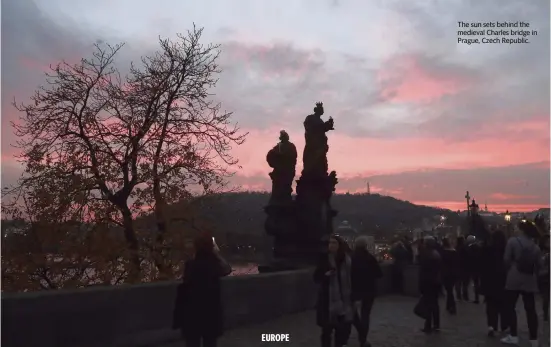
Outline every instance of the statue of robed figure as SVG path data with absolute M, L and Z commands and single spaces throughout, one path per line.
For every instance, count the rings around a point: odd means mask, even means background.
M 280 142 L 269 151 L 266 158 L 269 165 L 274 170 L 269 174 L 272 181 L 272 194 L 270 200 L 270 204 L 286 204 L 292 202 L 292 186 L 295 175 L 295 170 L 297 159 L 297 151 L 295 145 L 290 142 L 289 136 L 286 131 L 282 130 L 279 138 Z

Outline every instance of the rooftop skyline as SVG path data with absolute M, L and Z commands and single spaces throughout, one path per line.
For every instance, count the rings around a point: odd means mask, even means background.
M 302 122 L 318 101 L 324 102 L 325 118 L 333 116 L 336 130 L 329 133 L 329 167 L 339 175 L 338 192 L 367 192 L 366 182 L 370 181 L 371 191 L 420 204 L 463 210 L 467 204 L 463 197 L 467 189 L 481 206 L 486 202 L 490 211 L 529 211 L 549 206 L 550 176 L 549 63 L 549 1 L 537 0 L 526 3 L 493 0 L 482 3 L 456 0 L 441 2 L 395 0 L 387 1 L 332 0 L 324 1 L 255 1 L 205 0 L 201 2 L 167 0 L 155 2 L 136 0 L 81 2 L 61 0 L 21 0 L 2 3 L 2 185 L 14 183 L 22 169 L 14 160 L 15 151 L 10 146 L 15 140 L 9 121 L 16 119 L 16 112 L 10 104 L 14 97 L 25 102 L 37 86 L 44 83 L 44 70 L 63 59 L 73 63 L 92 54 L 94 42 L 127 43 L 117 63 L 122 70 L 141 56 L 157 49 L 159 36 L 169 37 L 192 28 L 193 23 L 205 28 L 203 43 L 220 43 L 222 51 L 219 62 L 223 69 L 215 96 L 249 135 L 245 144 L 233 150 L 242 165 L 231 182 L 245 190 L 269 190 L 271 185 L 265 158 L 267 151 L 277 143 L 280 129 L 286 129 L 299 152 L 299 174 L 304 143 Z M 522 45 L 457 45 L 457 21 L 527 21 L 540 34 L 530 37 L 531 43 Z

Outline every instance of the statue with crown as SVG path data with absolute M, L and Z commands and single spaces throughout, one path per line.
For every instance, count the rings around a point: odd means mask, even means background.
M 326 237 L 333 232 L 333 219 L 338 212 L 331 208 L 330 200 L 338 182 L 335 170 L 329 173 L 327 154 L 329 150 L 327 132 L 334 130 L 334 121 L 331 116 L 326 122 L 321 118 L 324 114 L 323 102 L 317 102 L 313 108 L 314 113 L 307 116 L 304 122 L 305 136 L 305 145 L 303 155 L 303 169 L 300 178 L 297 182 L 296 190 L 297 194 L 296 201 L 298 213 L 298 222 L 303 244 L 301 248 L 303 252 L 311 255 L 319 252 L 321 238 Z
M 269 151 L 266 158 L 268 165 L 274 170 L 269 174 L 272 181 L 272 191 L 268 205 L 264 209 L 267 215 L 264 227 L 268 235 L 272 237 L 272 245 L 268 251 L 274 250 L 269 265 L 259 267 L 259 271 L 264 272 L 287 270 L 299 267 L 312 265 L 311 262 L 316 260 L 322 245 L 322 238 L 333 232 L 333 219 L 336 215 L 336 211 L 331 208 L 330 199 L 338 182 L 335 170 L 328 174 L 328 165 L 327 154 L 329 150 L 327 132 L 335 129 L 332 117 L 325 121 L 321 118 L 324 113 L 323 103 L 317 102 L 314 108 L 314 113 L 307 116 L 303 123 L 305 132 L 305 145 L 303 153 L 303 168 L 300 179 L 296 181 L 296 198 L 292 197 L 292 186 L 295 174 L 295 169 L 297 157 L 296 147 L 289 141 L 289 135 L 284 131 L 280 132 L 280 142 Z
M 323 102 L 318 102 L 315 106 L 313 114 L 307 116 L 304 122 L 305 136 L 305 145 L 303 155 L 303 167 L 302 176 L 319 177 L 327 176 L 328 168 L 327 154 L 329 149 L 328 140 L 326 133 L 331 130 L 334 130 L 334 120 L 330 117 L 328 121 L 324 121 L 320 118 L 324 113 Z

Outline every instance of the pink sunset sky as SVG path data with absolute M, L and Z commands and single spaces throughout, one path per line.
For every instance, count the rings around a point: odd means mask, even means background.
M 157 48 L 157 37 L 172 37 L 191 28 L 193 23 L 205 28 L 203 41 L 222 44 L 220 61 L 223 71 L 213 97 L 234 114 L 242 129 L 250 133 L 245 144 L 233 149 L 242 166 L 231 181 L 245 190 L 269 190 L 270 184 L 265 154 L 278 140 L 279 130 L 286 129 L 299 151 L 299 163 L 304 144 L 302 123 L 317 101 L 324 101 L 325 117 L 333 116 L 336 130 L 329 134 L 329 167 L 339 173 L 339 192 L 365 192 L 368 180 L 373 191 L 416 203 L 463 210 L 466 189 L 482 206 L 485 202 L 493 211 L 528 211 L 549 206 L 550 174 L 549 1 L 539 0 L 524 2 L 509 0 L 477 2 L 462 1 L 358 0 L 263 1 L 259 0 L 165 0 L 159 1 L 131 0 L 107 1 L 20 0 L 2 2 L 2 186 L 14 183 L 21 171 L 10 145 L 16 140 L 9 122 L 17 116 L 10 103 L 15 98 L 25 102 L 36 87 L 44 83 L 44 70 L 63 59 L 73 62 L 91 55 L 94 42 L 127 43 L 118 62 L 122 70 Z M 523 45 L 458 45 L 456 32 L 458 21 L 527 21 L 539 34 Z

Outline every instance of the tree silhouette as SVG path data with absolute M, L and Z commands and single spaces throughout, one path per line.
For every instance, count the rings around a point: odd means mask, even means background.
M 32 232 L 51 233 L 46 226 L 72 224 L 92 230 L 96 228 L 121 231 L 125 245 L 123 253 L 126 283 L 142 281 L 144 260 L 153 263 L 160 278 L 170 277 L 175 268 L 170 259 L 171 217 L 166 214 L 167 205 L 192 199 L 196 195 L 213 193 L 221 189 L 237 160 L 230 155 L 231 146 L 242 144 L 247 136 L 231 123 L 232 113 L 222 111 L 221 105 L 212 101 L 209 90 L 216 85 L 220 70 L 216 62 L 220 53 L 219 46 L 210 44 L 205 46 L 200 43 L 202 29 L 195 28 L 184 35 L 178 35 L 176 40 L 159 39 L 160 48 L 154 55 L 142 57 L 141 64 L 132 64 L 128 75 L 122 76 L 114 62 L 123 44 L 113 46 L 96 44 L 93 56 L 73 65 L 63 62 L 50 69 L 46 86 L 38 89 L 29 103 L 13 104 L 20 112 L 20 119 L 12 124 L 19 139 L 17 146 L 21 151 L 20 159 L 25 165 L 24 173 L 16 186 L 4 189 L 3 194 L 12 198 L 2 207 L 8 216 L 26 219 Z M 135 217 L 154 211 L 157 229 L 153 237 L 149 234 L 142 236 L 136 226 Z

